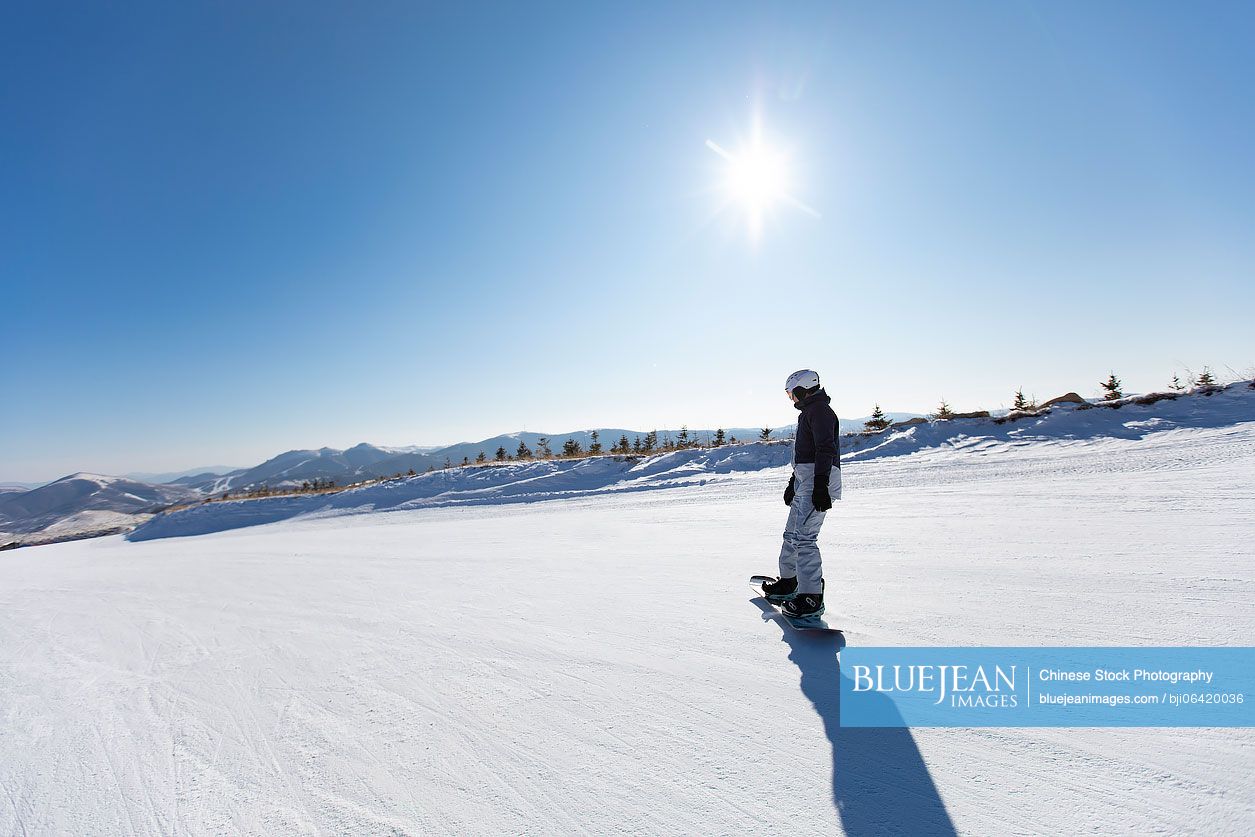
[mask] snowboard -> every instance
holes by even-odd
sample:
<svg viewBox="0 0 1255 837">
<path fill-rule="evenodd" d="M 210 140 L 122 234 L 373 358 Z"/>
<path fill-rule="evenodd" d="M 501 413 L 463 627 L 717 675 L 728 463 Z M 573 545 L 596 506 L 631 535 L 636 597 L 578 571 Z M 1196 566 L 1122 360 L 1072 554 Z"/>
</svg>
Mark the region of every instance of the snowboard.
<svg viewBox="0 0 1255 837">
<path fill-rule="evenodd" d="M 792 617 L 785 614 L 780 607 L 784 602 L 778 603 L 769 600 L 762 589 L 762 584 L 775 579 L 771 577 L 755 575 L 751 577 L 750 584 L 759 594 L 761 598 L 773 607 L 783 620 L 796 630 L 803 631 L 838 633 L 842 632 L 841 628 L 833 626 L 826 621 L 825 614 L 807 617 Z"/>
</svg>

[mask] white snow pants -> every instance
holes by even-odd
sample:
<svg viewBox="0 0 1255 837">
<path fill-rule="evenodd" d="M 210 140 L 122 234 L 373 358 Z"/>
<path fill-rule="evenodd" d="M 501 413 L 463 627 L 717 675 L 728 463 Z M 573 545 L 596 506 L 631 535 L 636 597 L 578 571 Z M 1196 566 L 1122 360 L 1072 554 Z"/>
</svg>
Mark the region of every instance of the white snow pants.
<svg viewBox="0 0 1255 837">
<path fill-rule="evenodd" d="M 821 555 L 816 541 L 826 513 L 815 509 L 812 498 L 815 468 L 814 463 L 796 463 L 794 467 L 795 495 L 791 505 L 783 537 L 783 543 L 779 559 L 779 577 L 798 577 L 797 593 L 822 593 L 821 580 L 823 576 Z M 840 469 L 833 467 L 830 477 L 830 495 L 834 502 L 840 499 L 841 491 Z"/>
</svg>

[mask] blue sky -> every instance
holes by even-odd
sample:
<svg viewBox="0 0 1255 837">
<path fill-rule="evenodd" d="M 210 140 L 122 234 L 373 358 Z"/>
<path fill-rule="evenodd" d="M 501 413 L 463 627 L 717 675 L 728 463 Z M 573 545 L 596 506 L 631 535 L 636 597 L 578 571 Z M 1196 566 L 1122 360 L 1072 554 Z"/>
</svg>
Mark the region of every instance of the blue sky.
<svg viewBox="0 0 1255 837">
<path fill-rule="evenodd" d="M 928 412 L 943 396 L 958 410 L 1005 405 L 1017 386 L 1045 398 L 1070 389 L 1090 395 L 1111 368 L 1136 392 L 1162 387 L 1182 367 L 1249 370 L 1255 362 L 1249 314 L 1255 301 L 1254 6 L 1240 3 L 1017 3 L 893 4 L 7 4 L 0 24 L 0 275 L 4 299 L 0 479 L 41 481 L 75 471 L 171 470 L 209 463 L 249 464 L 290 447 L 447 443 L 518 429 L 785 424 L 793 419 L 781 382 L 796 367 L 818 368 L 843 416 L 884 408 Z M 789 193 L 820 212 L 819 218 L 777 202 L 756 237 L 724 188 L 729 164 L 704 144 L 743 151 L 757 117 L 765 145 L 788 157 Z"/>
</svg>

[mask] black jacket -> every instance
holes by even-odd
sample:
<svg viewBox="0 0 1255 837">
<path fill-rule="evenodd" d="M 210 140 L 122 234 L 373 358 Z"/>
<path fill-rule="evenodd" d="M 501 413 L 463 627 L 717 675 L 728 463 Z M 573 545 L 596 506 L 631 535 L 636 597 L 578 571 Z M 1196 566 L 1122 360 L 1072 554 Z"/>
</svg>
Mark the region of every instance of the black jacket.
<svg viewBox="0 0 1255 837">
<path fill-rule="evenodd" d="M 833 467 L 840 468 L 839 450 L 837 445 L 838 419 L 830 405 L 831 399 L 822 388 L 793 405 L 800 411 L 795 441 L 794 462 L 799 463 L 814 463 L 816 478 L 828 478 Z"/>
</svg>

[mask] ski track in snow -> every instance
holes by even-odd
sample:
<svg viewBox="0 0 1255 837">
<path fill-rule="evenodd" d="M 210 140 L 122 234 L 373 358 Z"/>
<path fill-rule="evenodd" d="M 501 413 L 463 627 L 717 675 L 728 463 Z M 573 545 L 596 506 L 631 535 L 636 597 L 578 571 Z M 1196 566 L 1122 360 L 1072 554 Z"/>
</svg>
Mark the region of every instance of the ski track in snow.
<svg viewBox="0 0 1255 837">
<path fill-rule="evenodd" d="M 293 520 L 203 535 L 130 542 L 119 536 L 17 550 L 0 561 L 0 833 L 247 834 L 779 834 L 802 822 L 821 834 L 1251 833 L 1255 818 L 1255 734 L 1245 729 L 982 729 L 842 730 L 837 724 L 837 644 L 791 631 L 753 604 L 748 575 L 772 571 L 786 511 L 779 497 L 788 469 L 775 467 L 672 488 L 524 504 L 422 509 Z M 1174 428 L 1142 437 L 935 449 L 846 465 L 845 493 L 822 534 L 830 611 L 852 645 L 1246 645 L 1255 629 L 1255 421 L 1219 427 Z"/>
</svg>

